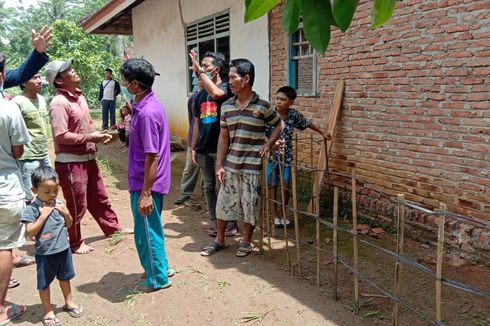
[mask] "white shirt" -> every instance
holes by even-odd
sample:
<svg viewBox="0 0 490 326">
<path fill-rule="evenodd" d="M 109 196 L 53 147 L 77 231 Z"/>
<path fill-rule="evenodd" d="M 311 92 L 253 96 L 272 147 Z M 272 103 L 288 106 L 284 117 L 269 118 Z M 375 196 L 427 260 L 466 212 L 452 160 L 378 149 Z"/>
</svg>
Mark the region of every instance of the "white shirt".
<svg viewBox="0 0 490 326">
<path fill-rule="evenodd" d="M 115 81 L 111 79 L 112 80 L 106 80 L 102 81 L 103 93 L 103 100 L 111 100 L 111 101 L 115 100 L 114 93 L 115 95 Z"/>
<path fill-rule="evenodd" d="M 24 199 L 25 197 L 21 184 L 21 174 L 18 163 L 12 156 L 12 145 L 25 145 L 30 143 L 31 139 L 27 128 L 18 106 L 12 102 L 0 98 L 0 206 L 15 201 Z"/>
</svg>

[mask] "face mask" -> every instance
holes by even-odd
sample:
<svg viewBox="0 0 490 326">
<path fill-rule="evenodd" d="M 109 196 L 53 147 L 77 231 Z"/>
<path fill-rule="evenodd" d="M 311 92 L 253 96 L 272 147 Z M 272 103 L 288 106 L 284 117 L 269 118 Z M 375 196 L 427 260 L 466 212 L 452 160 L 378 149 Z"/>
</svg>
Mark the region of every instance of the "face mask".
<svg viewBox="0 0 490 326">
<path fill-rule="evenodd" d="M 4 91 L 3 82 L 1 86 L 0 84 L 0 98 L 5 98 L 3 91 Z"/>
<path fill-rule="evenodd" d="M 210 72 L 206 72 L 207 77 L 211 80 L 213 79 L 213 74 L 216 69 L 216 68 L 214 69 Z"/>
<path fill-rule="evenodd" d="M 122 86 L 121 87 L 121 92 L 128 100 L 133 101 L 135 100 L 135 94 L 130 93 L 128 89 L 126 88 L 128 87 Z"/>
</svg>

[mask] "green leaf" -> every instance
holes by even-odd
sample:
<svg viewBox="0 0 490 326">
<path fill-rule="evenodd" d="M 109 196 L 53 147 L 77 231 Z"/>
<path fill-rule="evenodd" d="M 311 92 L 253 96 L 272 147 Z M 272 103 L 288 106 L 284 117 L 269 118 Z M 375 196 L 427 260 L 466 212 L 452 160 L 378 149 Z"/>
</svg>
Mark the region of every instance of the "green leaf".
<svg viewBox="0 0 490 326">
<path fill-rule="evenodd" d="M 358 4 L 358 0 L 333 0 L 332 7 L 333 16 L 336 22 L 338 27 L 340 28 L 342 32 L 346 32 L 352 21 L 354 15 L 356 11 Z"/>
<path fill-rule="evenodd" d="M 372 20 L 371 29 L 375 29 L 381 26 L 390 19 L 395 9 L 396 4 L 396 0 L 374 0 L 374 3 L 372 13 Z"/>
<path fill-rule="evenodd" d="M 301 12 L 301 0 L 288 0 L 284 9 L 284 13 L 282 22 L 284 30 L 291 36 L 298 28 L 300 20 Z"/>
<path fill-rule="evenodd" d="M 331 16 L 331 9 L 330 0 L 302 0 L 303 24 L 304 31 L 309 42 L 319 53 L 324 53 L 328 46 L 330 39 L 330 26 L 332 22 L 329 17 Z"/>
<path fill-rule="evenodd" d="M 246 8 L 245 13 L 245 22 L 247 23 L 254 20 L 259 18 L 267 13 L 278 4 L 280 0 L 246 0 L 245 3 Z"/>
</svg>

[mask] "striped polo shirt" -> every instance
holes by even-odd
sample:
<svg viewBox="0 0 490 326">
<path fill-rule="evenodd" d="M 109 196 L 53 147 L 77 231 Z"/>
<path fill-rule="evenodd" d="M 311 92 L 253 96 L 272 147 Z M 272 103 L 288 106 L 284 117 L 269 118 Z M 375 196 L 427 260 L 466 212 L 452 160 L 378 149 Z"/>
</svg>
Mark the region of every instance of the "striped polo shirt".
<svg viewBox="0 0 490 326">
<path fill-rule="evenodd" d="M 271 108 L 270 103 L 262 99 L 254 92 L 252 99 L 247 107 L 243 110 L 239 109 L 236 103 L 236 96 L 231 98 L 222 104 L 220 122 L 221 128 L 228 128 L 230 141 L 225 161 L 225 169 L 232 172 L 252 173 L 256 174 L 260 173 L 262 162 L 259 151 L 265 140 L 265 127 L 267 124 L 274 127 L 278 126 L 281 121 L 275 110 Z"/>
</svg>

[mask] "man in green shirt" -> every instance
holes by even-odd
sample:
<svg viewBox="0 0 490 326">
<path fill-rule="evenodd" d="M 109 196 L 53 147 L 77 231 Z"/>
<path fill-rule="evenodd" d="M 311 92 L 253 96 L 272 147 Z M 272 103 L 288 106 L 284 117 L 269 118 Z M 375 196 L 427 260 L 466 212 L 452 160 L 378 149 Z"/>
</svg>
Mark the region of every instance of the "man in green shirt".
<svg viewBox="0 0 490 326">
<path fill-rule="evenodd" d="M 32 140 L 31 143 L 24 147 L 24 153 L 19 161 L 22 175 L 22 185 L 26 196 L 25 201 L 29 203 L 33 200 L 31 178 L 32 173 L 38 166 L 52 166 L 48 154 L 48 138 L 49 118 L 45 100 L 43 96 L 39 94 L 42 88 L 42 82 L 39 72 L 28 81 L 20 85 L 23 93 L 15 97 L 12 101 L 18 105 Z"/>
</svg>

